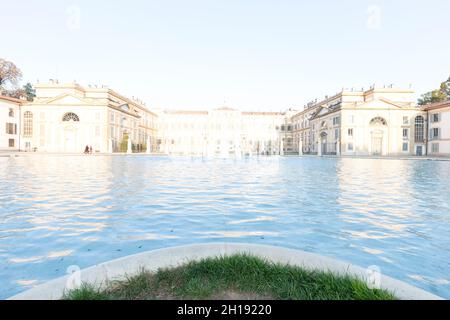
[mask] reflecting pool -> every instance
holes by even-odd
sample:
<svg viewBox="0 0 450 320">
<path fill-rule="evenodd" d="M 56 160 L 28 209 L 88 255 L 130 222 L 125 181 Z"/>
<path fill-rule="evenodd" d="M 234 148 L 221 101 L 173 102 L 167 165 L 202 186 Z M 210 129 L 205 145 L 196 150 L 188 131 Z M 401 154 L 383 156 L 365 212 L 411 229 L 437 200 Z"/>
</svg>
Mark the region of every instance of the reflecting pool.
<svg viewBox="0 0 450 320">
<path fill-rule="evenodd" d="M 381 272 L 450 299 L 450 161 L 356 159 L 256 157 L 248 159 L 215 159 L 132 156 L 69 156 L 35 155 L 12 158 L 0 156 L 0 298 L 5 298 L 48 280 L 65 275 L 69 267 L 75 265 L 83 268 L 105 261 L 153 249 L 194 243 L 231 241 L 267 244 L 299 249 L 348 261 L 363 267 L 378 266 Z"/>
</svg>

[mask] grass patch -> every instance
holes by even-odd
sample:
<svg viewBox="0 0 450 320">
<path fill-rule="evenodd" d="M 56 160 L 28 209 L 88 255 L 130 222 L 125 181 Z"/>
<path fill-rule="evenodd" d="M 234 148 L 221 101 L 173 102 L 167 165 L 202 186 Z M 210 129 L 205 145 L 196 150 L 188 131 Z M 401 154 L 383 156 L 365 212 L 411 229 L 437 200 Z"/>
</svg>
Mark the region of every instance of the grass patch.
<svg viewBox="0 0 450 320">
<path fill-rule="evenodd" d="M 226 257 L 210 258 L 195 262 L 190 262 L 180 267 L 168 269 L 161 269 L 154 273 L 143 270 L 135 276 L 111 284 L 104 291 L 84 284 L 80 289 L 66 293 L 63 298 L 71 300 L 135 300 L 162 299 L 166 300 L 179 299 L 240 299 L 244 300 L 263 299 L 286 300 L 392 300 L 396 297 L 385 290 L 371 289 L 363 282 L 349 276 L 339 276 L 326 272 L 306 270 L 299 267 L 272 263 L 259 258 L 247 255 L 235 255 Z"/>
</svg>

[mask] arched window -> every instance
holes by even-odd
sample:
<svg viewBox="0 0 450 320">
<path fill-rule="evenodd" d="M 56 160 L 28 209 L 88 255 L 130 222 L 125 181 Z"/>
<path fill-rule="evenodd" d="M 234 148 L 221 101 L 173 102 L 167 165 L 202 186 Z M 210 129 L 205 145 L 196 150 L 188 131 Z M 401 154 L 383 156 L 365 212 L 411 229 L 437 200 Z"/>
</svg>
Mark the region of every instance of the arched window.
<svg viewBox="0 0 450 320">
<path fill-rule="evenodd" d="M 386 126 L 387 124 L 386 120 L 384 118 L 380 117 L 376 117 L 374 118 L 370 121 L 370 125 L 375 126 L 375 125 L 379 125 Z"/>
<path fill-rule="evenodd" d="M 25 137 L 31 137 L 33 134 L 33 113 L 29 111 L 26 111 L 24 114 L 24 126 L 23 133 Z"/>
<path fill-rule="evenodd" d="M 425 124 L 424 117 L 422 116 L 417 116 L 415 119 L 415 142 L 424 142 L 424 122 Z"/>
<path fill-rule="evenodd" d="M 74 113 L 70 112 L 64 115 L 62 120 L 65 121 L 73 121 L 78 122 L 80 121 L 78 116 Z"/>
</svg>

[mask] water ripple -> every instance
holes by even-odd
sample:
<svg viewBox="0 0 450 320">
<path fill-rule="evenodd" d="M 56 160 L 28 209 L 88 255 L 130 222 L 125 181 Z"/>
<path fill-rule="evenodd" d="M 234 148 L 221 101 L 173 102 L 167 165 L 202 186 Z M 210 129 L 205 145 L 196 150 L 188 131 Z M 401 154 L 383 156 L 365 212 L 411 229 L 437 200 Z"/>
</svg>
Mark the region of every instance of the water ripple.
<svg viewBox="0 0 450 320">
<path fill-rule="evenodd" d="M 385 273 L 450 299 L 450 243 L 448 235 L 450 228 L 450 201 L 445 191 L 450 189 L 450 162 L 355 159 L 284 158 L 216 159 L 146 157 L 91 157 L 33 156 L 13 158 L 0 158 L 0 272 L 0 298 L 4 298 L 50 279 L 64 275 L 69 266 L 76 265 L 82 268 L 127 255 L 170 246 L 215 241 L 234 241 L 277 245 L 309 251 L 349 261 L 362 266 L 376 265 Z"/>
</svg>

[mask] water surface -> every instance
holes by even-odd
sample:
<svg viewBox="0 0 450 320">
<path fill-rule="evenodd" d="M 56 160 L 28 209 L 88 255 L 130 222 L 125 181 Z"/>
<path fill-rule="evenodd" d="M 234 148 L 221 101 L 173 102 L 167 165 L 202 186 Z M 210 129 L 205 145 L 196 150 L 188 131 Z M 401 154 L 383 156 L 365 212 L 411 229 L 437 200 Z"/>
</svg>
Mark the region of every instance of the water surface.
<svg viewBox="0 0 450 320">
<path fill-rule="evenodd" d="M 233 241 L 274 245 L 304 250 L 348 261 L 364 267 L 378 266 L 382 272 L 446 298 L 450 297 L 450 161 L 307 158 L 204 159 L 126 156 L 36 156 L 0 159 L 0 298 L 5 298 L 46 281 L 66 274 L 68 268 L 73 265 L 83 268 L 119 257 L 159 248 L 195 243 Z"/>
</svg>

